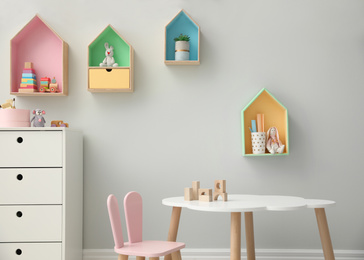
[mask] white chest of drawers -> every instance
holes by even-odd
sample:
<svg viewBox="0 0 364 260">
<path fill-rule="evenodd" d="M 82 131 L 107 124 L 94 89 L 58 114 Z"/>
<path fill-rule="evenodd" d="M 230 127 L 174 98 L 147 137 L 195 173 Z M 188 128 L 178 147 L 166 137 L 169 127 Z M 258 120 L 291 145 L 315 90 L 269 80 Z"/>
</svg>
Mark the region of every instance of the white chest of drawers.
<svg viewBox="0 0 364 260">
<path fill-rule="evenodd" d="M 0 128 L 0 260 L 82 260 L 82 226 L 83 196 L 83 140 L 81 132 L 75 131 L 65 128 L 44 127 L 46 128 Z"/>
</svg>

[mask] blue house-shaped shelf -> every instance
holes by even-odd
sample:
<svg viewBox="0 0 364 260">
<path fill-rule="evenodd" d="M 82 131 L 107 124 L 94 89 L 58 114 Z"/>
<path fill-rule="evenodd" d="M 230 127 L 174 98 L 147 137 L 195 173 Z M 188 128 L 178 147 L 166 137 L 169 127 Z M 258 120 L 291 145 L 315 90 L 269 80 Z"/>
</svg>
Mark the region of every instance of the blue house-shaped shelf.
<svg viewBox="0 0 364 260">
<path fill-rule="evenodd" d="M 165 65 L 200 65 L 200 28 L 198 24 L 182 9 L 165 27 Z M 190 60 L 184 61 L 175 61 L 175 43 L 174 38 L 179 36 L 181 34 L 188 35 L 190 38 Z"/>
<path fill-rule="evenodd" d="M 279 102 L 269 91 L 263 88 L 249 103 L 241 112 L 242 136 L 242 150 L 243 156 L 262 156 L 285 155 L 289 155 L 289 140 L 288 117 L 288 113 L 286 107 Z M 266 133 L 269 128 L 274 126 L 277 127 L 279 134 L 279 138 L 285 146 L 283 153 L 279 154 L 271 154 L 267 151 L 263 154 L 253 154 L 252 149 L 251 133 L 249 129 L 251 126 L 251 120 L 257 120 L 257 114 L 264 114 L 264 130 Z"/>
</svg>

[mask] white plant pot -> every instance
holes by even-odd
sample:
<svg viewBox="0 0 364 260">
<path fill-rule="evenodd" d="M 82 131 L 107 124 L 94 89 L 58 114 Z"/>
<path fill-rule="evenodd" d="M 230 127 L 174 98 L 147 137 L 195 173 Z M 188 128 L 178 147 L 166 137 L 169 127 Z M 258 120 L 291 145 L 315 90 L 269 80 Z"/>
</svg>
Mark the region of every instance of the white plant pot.
<svg viewBox="0 0 364 260">
<path fill-rule="evenodd" d="M 184 60 L 189 60 L 189 42 L 187 41 L 176 41 L 175 44 L 175 58 L 176 62 L 178 59 L 179 61 Z"/>
</svg>

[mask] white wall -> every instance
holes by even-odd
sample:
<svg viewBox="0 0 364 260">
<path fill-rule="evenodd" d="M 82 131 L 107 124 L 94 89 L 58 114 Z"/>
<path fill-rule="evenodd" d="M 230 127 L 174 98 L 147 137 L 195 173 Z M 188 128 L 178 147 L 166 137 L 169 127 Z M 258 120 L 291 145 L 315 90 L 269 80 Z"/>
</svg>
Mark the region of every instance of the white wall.
<svg viewBox="0 0 364 260">
<path fill-rule="evenodd" d="M 269 194 L 295 195 L 310 198 L 331 199 L 337 201 L 337 206 L 327 210 L 334 249 L 364 250 L 363 170 L 362 165 L 364 124 L 362 119 L 364 90 L 364 1 L 326 0 L 153 0 L 110 0 L 106 1 L 66 0 L 59 1 L 37 0 L 1 0 L 0 5 L 0 46 L 2 86 L 0 90 L 1 102 L 9 98 L 9 73 L 10 40 L 37 12 L 69 45 L 69 95 L 65 97 L 17 97 L 17 108 L 45 108 L 47 122 L 58 119 L 68 122 L 72 128 L 83 130 L 85 143 L 84 170 L 84 249 L 113 248 L 106 207 L 107 194 L 114 193 L 121 200 L 128 191 L 135 190 L 143 194 L 145 206 L 145 239 L 163 239 L 167 237 L 171 209 L 161 204 L 162 197 L 183 195 L 183 188 L 191 185 L 191 181 L 200 179 L 202 187 L 212 187 L 214 179 L 226 179 L 228 193 Z M 241 136 L 240 111 L 264 86 L 289 109 L 290 156 L 244 158 L 241 154 Z M 112 24 L 135 49 L 135 93 L 88 93 L 87 88 L 87 46 L 108 24 Z M 300 210 L 292 212 L 255 212 L 256 248 L 319 249 L 320 243 L 313 210 Z M 163 62 L 164 54 L 164 27 L 183 7 L 201 27 L 201 66 L 165 66 Z M 229 248 L 229 214 L 212 214 L 183 210 L 178 238 L 190 248 Z"/>
</svg>

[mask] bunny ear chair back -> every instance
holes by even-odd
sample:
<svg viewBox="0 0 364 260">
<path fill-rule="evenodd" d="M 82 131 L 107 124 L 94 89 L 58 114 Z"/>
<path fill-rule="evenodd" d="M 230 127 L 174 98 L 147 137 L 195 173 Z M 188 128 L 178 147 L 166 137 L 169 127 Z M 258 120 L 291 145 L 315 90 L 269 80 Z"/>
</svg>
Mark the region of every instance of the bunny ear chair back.
<svg viewBox="0 0 364 260">
<path fill-rule="evenodd" d="M 115 246 L 113 247 L 116 249 L 122 248 L 124 246 L 124 242 L 122 233 L 122 229 L 120 216 L 118 203 L 116 198 L 115 196 L 111 194 L 108 198 L 107 203 L 108 210 L 110 222 L 112 230 L 114 241 Z"/>
<path fill-rule="evenodd" d="M 124 206 L 127 229 L 127 231 L 130 244 L 131 243 L 141 242 L 142 240 L 142 198 L 140 194 L 136 192 L 130 192 L 125 196 L 124 201 Z"/>
<path fill-rule="evenodd" d="M 162 241 L 151 240 L 143 241 L 142 238 L 142 198 L 138 192 L 129 192 L 124 199 L 124 205 L 129 241 L 124 243 L 121 224 L 120 214 L 117 200 L 115 196 L 111 194 L 107 200 L 107 204 L 111 227 L 115 245 L 114 250 L 120 256 L 119 259 L 128 259 L 122 257 L 132 256 L 153 258 L 153 260 L 159 259 L 159 257 L 171 254 L 178 260 L 181 259 L 180 249 L 184 248 L 185 244 L 180 242 Z"/>
</svg>

